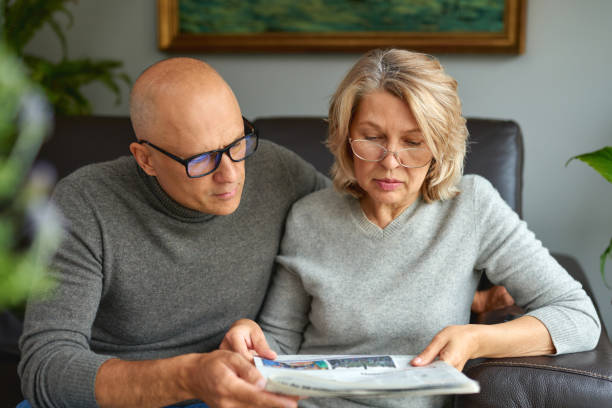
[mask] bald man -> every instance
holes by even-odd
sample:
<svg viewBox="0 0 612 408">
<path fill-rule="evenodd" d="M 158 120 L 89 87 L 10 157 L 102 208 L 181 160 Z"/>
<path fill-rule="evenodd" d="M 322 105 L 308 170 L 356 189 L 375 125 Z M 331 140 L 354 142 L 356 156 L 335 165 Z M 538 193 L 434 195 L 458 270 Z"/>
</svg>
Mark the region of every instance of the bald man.
<svg viewBox="0 0 612 408">
<path fill-rule="evenodd" d="M 129 145 L 132 156 L 84 167 L 59 182 L 52 197 L 67 219 L 67 232 L 52 266 L 58 283 L 49 298 L 28 304 L 20 346 L 23 355 L 19 368 L 24 395 L 34 407 L 159 407 L 198 399 L 213 407 L 275 407 L 296 406 L 295 400 L 262 391 L 265 382 L 251 364 L 238 354 L 217 349 L 230 324 L 239 318 L 255 318 L 263 301 L 288 210 L 294 201 L 326 184 L 326 179 L 291 151 L 259 139 L 251 124 L 244 119 L 232 90 L 210 66 L 198 60 L 177 57 L 156 64 L 144 71 L 133 86 L 129 109 L 137 140 Z"/>
</svg>

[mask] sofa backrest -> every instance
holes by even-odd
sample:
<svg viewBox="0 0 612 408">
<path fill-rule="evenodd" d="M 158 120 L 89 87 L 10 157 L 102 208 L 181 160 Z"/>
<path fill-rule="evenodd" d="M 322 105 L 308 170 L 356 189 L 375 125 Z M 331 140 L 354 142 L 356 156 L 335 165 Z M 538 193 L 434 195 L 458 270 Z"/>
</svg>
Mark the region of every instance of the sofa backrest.
<svg viewBox="0 0 612 408">
<path fill-rule="evenodd" d="M 130 155 L 128 145 L 136 139 L 128 117 L 82 116 L 71 117 L 56 117 L 52 137 L 44 144 L 38 157 L 51 163 L 56 169 L 58 178 L 62 178 L 78 168 L 86 164 L 110 160 L 123 155 Z M 514 210 L 521 216 L 523 159 L 522 135 L 519 126 L 513 121 L 472 118 L 468 118 L 467 124 L 470 135 L 468 151 L 465 163 L 465 174 L 480 174 L 490 181 Z M 294 151 L 322 172 L 329 175 L 329 170 L 333 162 L 333 157 L 324 144 L 327 133 L 327 122 L 321 117 L 270 117 L 257 119 L 253 122 L 262 138 L 269 139 Z"/>
<path fill-rule="evenodd" d="M 513 121 L 473 118 L 467 118 L 467 125 L 470 136 L 465 163 L 465 174 L 478 174 L 488 179 L 496 188 L 507 203 L 520 215 L 522 211 L 523 146 L 521 130 L 517 123 Z M 333 162 L 333 157 L 324 144 L 327 134 L 327 122 L 321 117 L 270 117 L 256 119 L 253 123 L 258 130 L 262 138 L 268 139 L 292 149 L 322 172 L 329 175 L 329 170 Z"/>
<path fill-rule="evenodd" d="M 130 121 L 128 117 L 95 116 L 61 116 L 55 118 L 53 129 L 49 138 L 42 146 L 37 158 L 38 161 L 45 161 L 53 165 L 57 173 L 57 178 L 61 179 L 84 165 L 99 162 L 111 160 L 124 155 L 130 155 L 129 144 L 136 139 Z"/>
</svg>

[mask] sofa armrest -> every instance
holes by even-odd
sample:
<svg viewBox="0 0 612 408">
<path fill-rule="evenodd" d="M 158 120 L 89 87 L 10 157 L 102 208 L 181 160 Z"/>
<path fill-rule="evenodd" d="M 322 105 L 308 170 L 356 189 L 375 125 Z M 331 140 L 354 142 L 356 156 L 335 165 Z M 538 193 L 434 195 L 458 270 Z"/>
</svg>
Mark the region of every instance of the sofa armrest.
<svg viewBox="0 0 612 408">
<path fill-rule="evenodd" d="M 605 330 L 602 330 L 598 345 L 594 350 L 557 356 L 548 356 L 470 360 L 464 369 L 464 373 L 481 384 L 481 392 L 477 394 L 460 395 L 455 398 L 455 407 L 501 407 L 603 407 L 612 405 L 612 346 Z M 567 255 L 552 254 L 557 260 L 576 280 L 580 281 L 588 295 L 592 297 L 592 292 L 584 273 L 577 262 Z M 517 306 L 478 316 L 478 323 L 497 323 L 521 315 L 521 310 Z"/>
<path fill-rule="evenodd" d="M 612 399 L 612 348 L 604 330 L 597 348 L 591 351 L 548 357 L 550 356 L 472 360 L 463 372 L 480 383 L 481 392 L 477 394 L 461 395 L 455 398 L 455 407 L 505 407 L 599 407 L 610 406 Z"/>
</svg>

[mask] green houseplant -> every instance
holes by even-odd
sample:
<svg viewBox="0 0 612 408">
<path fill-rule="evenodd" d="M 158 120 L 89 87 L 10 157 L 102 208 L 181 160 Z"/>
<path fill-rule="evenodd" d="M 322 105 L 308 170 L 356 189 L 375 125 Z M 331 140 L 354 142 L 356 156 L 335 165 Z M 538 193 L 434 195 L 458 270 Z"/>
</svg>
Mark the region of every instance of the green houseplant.
<svg viewBox="0 0 612 408">
<path fill-rule="evenodd" d="M 121 62 L 113 60 L 93 60 L 88 58 L 68 59 L 66 39 L 62 27 L 56 16 L 63 13 L 68 19 L 68 26 L 72 25 L 72 15 L 66 6 L 70 1 L 76 4 L 77 0 L 0 0 L 0 38 L 3 38 L 10 50 L 23 60 L 30 78 L 40 85 L 57 114 L 66 115 L 91 114 L 91 105 L 81 91 L 82 86 L 99 81 L 116 95 L 116 104 L 121 102 L 120 80 L 130 85 L 130 80 L 126 73 L 118 71 L 122 66 Z M 58 62 L 53 62 L 41 57 L 25 53 L 24 48 L 32 39 L 37 31 L 48 23 L 61 43 L 62 55 Z"/>
<path fill-rule="evenodd" d="M 50 125 L 51 114 L 39 88 L 28 79 L 20 62 L 0 40 L 0 125 L 0 310 L 6 307 L 19 307 L 30 294 L 39 294 L 50 287 L 52 283 L 46 272 L 48 263 L 56 248 L 61 233 L 59 216 L 48 200 L 48 194 L 52 182 L 49 178 L 49 173 L 43 169 L 31 170 L 34 159 Z"/>
<path fill-rule="evenodd" d="M 567 161 L 566 166 L 574 159 L 578 159 L 586 163 L 604 177 L 608 182 L 612 183 L 612 146 L 608 146 L 596 151 L 575 156 L 571 158 Z M 605 284 L 610 288 L 605 279 L 605 267 L 606 259 L 612 256 L 612 239 L 600 257 L 600 269 L 602 278 Z"/>
</svg>

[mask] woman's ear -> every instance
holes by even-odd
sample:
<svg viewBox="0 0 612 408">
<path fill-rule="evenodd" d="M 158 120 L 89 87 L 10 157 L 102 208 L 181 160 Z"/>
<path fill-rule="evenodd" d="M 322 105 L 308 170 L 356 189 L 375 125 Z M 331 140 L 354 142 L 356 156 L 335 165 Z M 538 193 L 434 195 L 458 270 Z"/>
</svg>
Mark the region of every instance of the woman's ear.
<svg viewBox="0 0 612 408">
<path fill-rule="evenodd" d="M 151 176 L 157 176 L 154 166 L 153 166 L 151 157 L 148 150 L 144 145 L 139 143 L 134 142 L 129 145 L 130 151 L 139 165 L 145 173 Z"/>
</svg>

